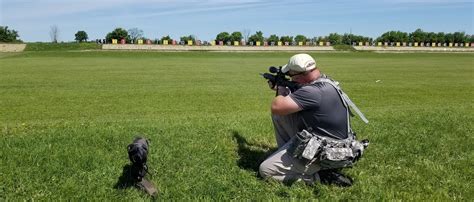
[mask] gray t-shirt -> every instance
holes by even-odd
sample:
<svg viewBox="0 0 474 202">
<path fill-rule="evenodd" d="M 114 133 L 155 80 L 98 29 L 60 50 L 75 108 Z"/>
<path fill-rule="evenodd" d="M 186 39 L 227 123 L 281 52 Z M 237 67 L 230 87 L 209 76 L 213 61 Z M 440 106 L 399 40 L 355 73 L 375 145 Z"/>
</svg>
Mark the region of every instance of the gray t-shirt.
<svg viewBox="0 0 474 202">
<path fill-rule="evenodd" d="M 348 137 L 347 124 L 347 112 L 340 97 L 335 89 L 331 84 L 324 82 L 318 82 L 313 84 L 304 86 L 289 95 L 302 109 L 302 111 L 298 112 L 308 125 L 311 126 L 316 133 L 327 136 L 340 139 L 344 139 Z"/>
</svg>

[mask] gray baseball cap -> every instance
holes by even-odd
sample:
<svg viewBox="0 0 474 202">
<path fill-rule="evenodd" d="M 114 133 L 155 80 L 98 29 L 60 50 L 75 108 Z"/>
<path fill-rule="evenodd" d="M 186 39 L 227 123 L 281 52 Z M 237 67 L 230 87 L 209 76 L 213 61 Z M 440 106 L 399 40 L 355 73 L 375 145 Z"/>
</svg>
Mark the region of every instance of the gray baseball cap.
<svg viewBox="0 0 474 202">
<path fill-rule="evenodd" d="M 283 73 L 287 73 L 288 71 L 303 72 L 311 70 L 315 68 L 316 68 L 316 61 L 310 55 L 306 54 L 297 54 L 291 57 L 286 65 L 282 66 L 282 71 Z"/>
</svg>

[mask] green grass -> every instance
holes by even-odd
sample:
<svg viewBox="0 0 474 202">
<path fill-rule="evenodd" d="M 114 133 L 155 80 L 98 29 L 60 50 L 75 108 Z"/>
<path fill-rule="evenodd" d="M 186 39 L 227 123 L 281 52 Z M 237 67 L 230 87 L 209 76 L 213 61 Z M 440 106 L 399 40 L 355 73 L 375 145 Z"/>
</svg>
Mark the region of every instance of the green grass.
<svg viewBox="0 0 474 202">
<path fill-rule="evenodd" d="M 74 42 L 62 43 L 48 43 L 37 42 L 33 43 L 27 43 L 26 48 L 25 46 L 25 51 L 71 51 L 90 50 L 94 50 L 101 49 L 101 45 L 92 42 L 88 43 L 78 43 Z"/>
<path fill-rule="evenodd" d="M 259 164 L 276 145 L 270 118 L 269 105 L 274 94 L 258 73 L 266 71 L 268 66 L 284 64 L 293 53 L 216 53 L 196 52 L 174 53 L 144 52 L 51 52 L 0 53 L 0 199 L 21 200 L 83 199 L 102 200 L 134 200 L 148 197 L 135 189 L 114 189 L 128 161 L 126 147 L 136 134 L 145 134 L 150 140 L 149 166 L 154 174 L 151 179 L 160 190 L 160 199 L 263 200 L 274 199 L 373 200 L 461 200 L 472 201 L 474 176 L 473 103 L 473 54 L 439 54 L 313 53 L 323 71 L 342 83 L 343 87 L 371 122 L 367 125 L 355 118 L 352 125 L 361 138 L 369 138 L 371 143 L 363 159 L 353 168 L 343 171 L 355 179 L 355 185 L 349 188 L 326 186 L 307 187 L 300 183 L 289 186 L 259 178 L 256 170 Z"/>
</svg>

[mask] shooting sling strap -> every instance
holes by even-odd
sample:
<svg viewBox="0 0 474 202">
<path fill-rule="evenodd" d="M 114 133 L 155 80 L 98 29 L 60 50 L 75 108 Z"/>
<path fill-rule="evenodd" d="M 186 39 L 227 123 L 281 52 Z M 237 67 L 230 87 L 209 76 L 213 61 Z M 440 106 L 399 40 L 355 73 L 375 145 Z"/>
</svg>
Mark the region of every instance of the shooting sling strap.
<svg viewBox="0 0 474 202">
<path fill-rule="evenodd" d="M 344 105 L 348 111 L 349 114 L 352 114 L 350 110 L 350 108 L 354 110 L 361 119 L 363 121 L 367 124 L 369 122 L 362 112 L 359 109 L 351 100 L 346 93 L 345 94 L 339 86 L 339 82 L 333 80 L 328 78 L 327 77 L 326 75 L 322 75 L 321 77 L 312 83 L 312 84 L 325 82 L 331 84 L 337 91 Z M 350 129 L 350 126 L 347 127 Z M 348 120 L 348 124 L 349 126 L 349 122 Z"/>
</svg>

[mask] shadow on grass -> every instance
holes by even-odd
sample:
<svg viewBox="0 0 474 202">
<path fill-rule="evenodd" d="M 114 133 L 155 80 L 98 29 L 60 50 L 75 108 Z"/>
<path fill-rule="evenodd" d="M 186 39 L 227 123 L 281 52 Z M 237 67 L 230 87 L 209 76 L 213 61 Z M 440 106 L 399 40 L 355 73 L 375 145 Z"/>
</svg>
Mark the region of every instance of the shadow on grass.
<svg viewBox="0 0 474 202">
<path fill-rule="evenodd" d="M 243 169 L 249 170 L 258 173 L 259 165 L 269 156 L 278 148 L 274 148 L 267 145 L 261 144 L 249 143 L 240 133 L 236 131 L 232 131 L 233 137 L 237 143 L 238 149 L 239 160 L 237 162 L 238 166 Z"/>
<path fill-rule="evenodd" d="M 156 201 L 157 197 L 158 191 L 152 182 L 144 178 L 142 180 L 138 181 L 132 177 L 132 169 L 133 169 L 131 164 L 128 164 L 123 167 L 123 171 L 122 174 L 114 186 L 115 189 L 126 189 L 132 187 L 136 188 L 141 191 L 142 191 L 147 194 L 151 197 L 152 201 Z"/>
<path fill-rule="evenodd" d="M 114 186 L 115 189 L 126 189 L 130 187 L 134 187 L 136 183 L 132 177 L 131 172 L 132 166 L 129 164 L 128 164 L 123 167 L 123 171 L 117 182 Z"/>
</svg>

